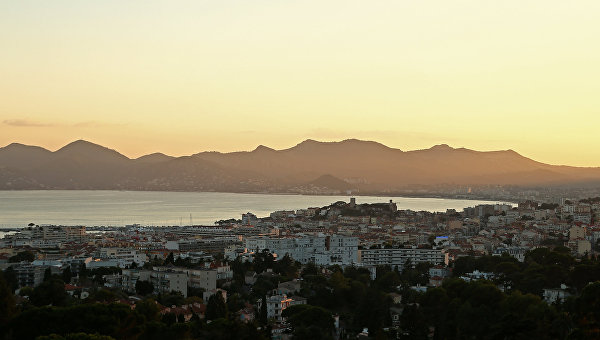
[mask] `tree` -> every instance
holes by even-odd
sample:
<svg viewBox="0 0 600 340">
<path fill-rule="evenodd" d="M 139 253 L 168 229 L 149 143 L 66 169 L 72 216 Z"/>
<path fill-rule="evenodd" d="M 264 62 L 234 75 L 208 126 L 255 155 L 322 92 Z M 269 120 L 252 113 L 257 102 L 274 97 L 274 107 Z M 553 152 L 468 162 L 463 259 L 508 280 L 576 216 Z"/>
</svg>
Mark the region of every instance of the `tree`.
<svg viewBox="0 0 600 340">
<path fill-rule="evenodd" d="M 2 272 L 0 272 L 0 329 L 5 324 L 16 311 L 14 296 L 9 286 L 6 281 Z"/>
<path fill-rule="evenodd" d="M 273 266 L 273 271 L 285 277 L 290 280 L 296 277 L 298 269 L 296 262 L 288 255 L 290 254 L 285 254 L 284 257 L 276 261 Z"/>
<path fill-rule="evenodd" d="M 70 266 L 68 266 L 63 270 L 62 277 L 62 278 L 65 283 L 69 283 L 71 282 L 72 274 Z"/>
<path fill-rule="evenodd" d="M 147 322 L 158 320 L 159 312 L 160 310 L 155 300 L 149 299 L 145 299 L 136 303 L 135 308 L 135 312 L 139 315 L 143 316 Z"/>
<path fill-rule="evenodd" d="M 600 282 L 594 282 L 596 283 L 590 284 L 583 289 L 581 296 L 575 299 L 572 308 L 573 310 L 574 320 L 579 329 L 579 333 L 581 334 L 581 338 L 596 338 L 600 337 Z"/>
<path fill-rule="evenodd" d="M 79 276 L 82 278 L 84 278 L 88 276 L 88 272 L 87 267 L 85 263 L 82 263 L 79 268 Z"/>
<path fill-rule="evenodd" d="M 321 307 L 309 305 L 295 305 L 285 309 L 282 314 L 293 327 L 293 334 L 295 339 L 304 339 L 308 338 L 315 339 L 332 339 L 332 334 L 334 330 L 334 321 L 331 312 Z"/>
<path fill-rule="evenodd" d="M 400 318 L 403 335 L 402 339 L 427 339 L 427 330 L 426 319 L 421 309 L 415 304 L 408 304 L 405 308 Z"/>
<path fill-rule="evenodd" d="M 11 335 L 11 339 L 35 339 L 39 336 L 51 334 L 59 334 L 63 336 L 74 333 L 82 332 L 88 334 L 98 334 L 110 336 L 116 339 L 136 339 L 141 331 L 140 317 L 139 319 L 128 305 L 120 304 L 83 304 L 65 307 L 48 307 L 30 308 L 13 317 L 8 325 L 4 330 Z"/>
<path fill-rule="evenodd" d="M 19 291 L 19 296 L 26 296 L 28 297 L 32 295 L 34 290 L 32 287 L 31 287 L 25 286 L 27 287 L 22 287 Z"/>
<path fill-rule="evenodd" d="M 112 291 L 107 289 L 98 289 L 93 296 L 93 300 L 97 301 L 110 302 L 114 301 L 117 299 L 117 295 Z"/>
<path fill-rule="evenodd" d="M 267 306 L 266 297 L 267 296 L 263 295 L 261 301 L 261 307 L 259 313 L 259 320 L 260 324 L 265 325 L 267 324 L 268 320 Z"/>
<path fill-rule="evenodd" d="M 212 320 L 220 318 L 227 318 L 227 306 L 225 302 L 221 293 L 217 292 L 218 293 L 212 295 L 208 300 L 206 311 L 206 320 Z"/>
<path fill-rule="evenodd" d="M 164 265 L 170 264 L 174 264 L 174 256 L 172 252 L 170 252 L 168 256 L 166 258 L 164 262 Z"/>
<path fill-rule="evenodd" d="M 185 302 L 185 298 L 181 292 L 174 291 L 170 291 L 172 292 L 164 294 L 159 294 L 157 298 L 158 302 L 165 306 L 180 306 L 184 304 Z"/>
<path fill-rule="evenodd" d="M 19 284 L 17 276 L 15 271 L 12 266 L 7 268 L 4 272 L 4 278 L 6 282 L 11 290 L 11 292 L 14 292 L 19 286 Z"/>
<path fill-rule="evenodd" d="M 313 263 L 310 262 L 306 264 L 302 270 L 301 276 L 304 278 L 311 275 L 317 275 L 319 272 L 317 266 Z"/>
<path fill-rule="evenodd" d="M 166 325 L 170 326 L 177 322 L 177 319 L 176 314 L 172 313 L 165 313 L 161 318 L 161 322 L 166 324 Z"/>
<path fill-rule="evenodd" d="M 254 261 L 254 269 L 257 273 L 261 273 L 267 269 L 272 269 L 275 261 L 274 260 L 273 254 L 270 253 L 268 249 L 264 249 L 260 252 L 256 253 Z"/>
<path fill-rule="evenodd" d="M 45 269 L 44 274 L 43 281 L 47 281 L 51 279 L 52 277 L 52 272 L 50 267 L 49 267 Z"/>
<path fill-rule="evenodd" d="M 113 337 L 97 334 L 89 334 L 81 332 L 82 333 L 77 333 L 67 334 L 66 336 L 62 336 L 55 334 L 45 336 L 41 336 L 36 338 L 38 340 L 114 340 Z"/>
<path fill-rule="evenodd" d="M 8 262 L 11 263 L 16 263 L 24 261 L 31 262 L 35 260 L 35 255 L 30 251 L 22 251 L 24 252 L 20 252 L 13 256 L 9 258 Z"/>
<path fill-rule="evenodd" d="M 141 295 L 145 296 L 150 294 L 154 291 L 154 287 L 153 285 L 150 281 L 142 280 L 138 280 L 135 285 L 135 289 L 138 294 Z"/>
<path fill-rule="evenodd" d="M 65 305 L 68 295 L 64 288 L 64 282 L 59 279 L 52 278 L 45 281 L 38 286 L 34 288 L 32 295 L 30 296 L 30 300 L 34 305 L 39 306 L 51 305 L 56 306 L 60 306 Z"/>
</svg>

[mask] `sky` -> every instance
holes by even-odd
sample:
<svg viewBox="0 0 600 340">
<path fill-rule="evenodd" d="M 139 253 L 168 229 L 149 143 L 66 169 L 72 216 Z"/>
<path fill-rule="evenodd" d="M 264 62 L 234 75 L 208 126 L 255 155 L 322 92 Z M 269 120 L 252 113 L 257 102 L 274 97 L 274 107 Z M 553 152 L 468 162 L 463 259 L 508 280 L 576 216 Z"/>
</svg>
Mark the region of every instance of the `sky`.
<svg viewBox="0 0 600 340">
<path fill-rule="evenodd" d="M 15 142 L 38 145 L 54 150 L 76 139 L 84 139 L 115 149 L 132 158 L 156 151 L 178 156 L 209 150 L 227 152 L 253 149 L 261 144 L 277 149 L 288 148 L 308 138 L 325 141 L 353 138 L 372 140 L 403 150 L 425 149 L 440 143 L 480 150 L 513 150 L 542 162 L 583 166 L 600 166 L 600 22 L 600 1 L 512 0 L 335 1 L 321 0 L 119 1 L 7 1 L 0 1 L 0 147 Z"/>
</svg>

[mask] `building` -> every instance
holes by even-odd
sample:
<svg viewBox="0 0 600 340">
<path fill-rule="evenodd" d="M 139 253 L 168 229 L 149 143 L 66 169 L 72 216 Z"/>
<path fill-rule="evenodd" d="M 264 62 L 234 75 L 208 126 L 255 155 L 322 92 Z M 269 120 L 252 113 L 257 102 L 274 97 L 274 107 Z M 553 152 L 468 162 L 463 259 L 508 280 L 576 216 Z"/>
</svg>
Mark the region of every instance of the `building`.
<svg viewBox="0 0 600 340">
<path fill-rule="evenodd" d="M 201 288 L 207 291 L 216 289 L 216 284 L 218 276 L 217 270 L 211 269 L 195 269 L 179 268 L 175 268 L 174 270 L 181 273 L 185 273 L 187 277 L 189 286 L 195 288 Z"/>
<path fill-rule="evenodd" d="M 343 266 L 357 263 L 358 259 L 358 238 L 334 234 L 330 236 L 318 236 L 284 237 L 249 237 L 245 240 L 248 251 L 259 251 L 267 250 L 272 253 L 276 254 L 278 258 L 288 255 L 295 260 L 304 264 L 309 263 L 315 263 L 321 265 L 327 265 L 338 264 Z"/>
<path fill-rule="evenodd" d="M 40 226 L 34 226 L 26 227 L 17 234 L 12 236 L 9 243 L 13 246 L 23 246 L 27 245 L 39 248 L 54 248 L 68 242 L 85 242 L 87 239 L 86 230 L 86 226 L 63 226 L 44 225 Z"/>
<path fill-rule="evenodd" d="M 306 299 L 302 298 L 296 300 L 284 294 L 280 295 L 274 295 L 266 297 L 267 311 L 267 318 L 274 319 L 279 322 L 285 321 L 284 320 L 281 315 L 284 310 L 289 307 L 293 305 L 306 304 Z M 262 299 L 259 299 L 257 302 L 259 311 L 262 307 Z"/>
<path fill-rule="evenodd" d="M 217 272 L 217 280 L 228 280 L 233 278 L 233 272 L 230 267 L 229 265 L 220 265 L 215 268 Z"/>
<path fill-rule="evenodd" d="M 543 299 L 549 304 L 562 302 L 571 295 L 569 291 L 567 286 L 563 284 L 561 284 L 560 288 L 550 289 L 543 289 Z"/>
<path fill-rule="evenodd" d="M 259 220 L 256 215 L 250 212 L 245 213 L 247 214 L 242 214 L 242 225 L 255 225 Z"/>
<path fill-rule="evenodd" d="M 13 266 L 18 281 L 19 287 L 23 287 L 27 286 L 29 287 L 33 287 L 37 286 L 43 282 L 44 274 L 46 267 L 42 266 L 38 266 L 26 263 L 22 263 L 16 266 Z"/>
<path fill-rule="evenodd" d="M 587 228 L 583 227 L 574 226 L 569 229 L 569 239 L 572 240 L 581 239 L 585 239 L 586 233 L 586 229 Z"/>
<path fill-rule="evenodd" d="M 442 250 L 436 249 L 414 248 L 391 248 L 387 249 L 383 248 L 378 248 L 374 249 L 367 249 L 359 250 L 359 260 L 363 266 L 373 266 L 388 265 L 394 268 L 403 269 L 404 264 L 408 261 L 412 264 L 427 262 L 433 264 L 448 264 L 447 255 Z"/>
<path fill-rule="evenodd" d="M 169 266 L 167 267 L 155 267 L 154 270 L 157 271 L 167 271 L 180 274 L 185 275 L 187 284 L 187 286 L 195 288 L 201 288 L 207 291 L 216 289 L 216 284 L 218 275 L 217 270 L 213 269 L 194 269 L 178 267 Z"/>
<path fill-rule="evenodd" d="M 136 283 L 141 280 L 144 281 L 149 281 L 153 285 L 155 293 L 168 293 L 172 291 L 180 292 L 185 297 L 187 297 L 188 279 L 186 274 L 184 273 L 174 271 L 166 267 L 157 267 L 153 270 L 135 269 L 123 269 L 122 274 L 122 284 L 123 288 L 129 291 L 135 291 Z"/>
<path fill-rule="evenodd" d="M 275 219 L 284 219 L 290 217 L 294 217 L 295 215 L 295 211 L 291 210 L 280 210 L 282 211 L 277 211 L 273 212 L 270 214 L 270 218 Z"/>
<path fill-rule="evenodd" d="M 101 248 L 98 253 L 98 257 L 102 259 L 109 259 L 116 260 L 118 266 L 122 268 L 130 265 L 135 262 L 140 268 L 143 264 L 149 260 L 145 254 L 139 253 L 135 250 L 123 248 Z"/>
<path fill-rule="evenodd" d="M 510 247 L 500 247 L 494 250 L 493 256 L 501 256 L 506 253 L 507 254 L 515 258 L 520 262 L 524 262 L 525 258 L 525 254 L 531 249 L 527 247 L 524 247 L 512 246 Z"/>
</svg>

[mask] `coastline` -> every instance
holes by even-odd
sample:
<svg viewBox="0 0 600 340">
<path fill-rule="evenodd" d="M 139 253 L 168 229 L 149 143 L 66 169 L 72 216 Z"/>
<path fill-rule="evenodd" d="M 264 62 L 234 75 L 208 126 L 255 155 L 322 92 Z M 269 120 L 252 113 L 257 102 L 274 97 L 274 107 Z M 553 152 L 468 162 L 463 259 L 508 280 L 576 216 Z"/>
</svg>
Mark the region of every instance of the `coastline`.
<svg viewBox="0 0 600 340">
<path fill-rule="evenodd" d="M 451 195 L 440 193 L 420 194 L 401 192 L 373 192 L 353 193 L 349 194 L 345 193 L 311 193 L 272 191 L 198 191 L 176 190 L 146 190 L 142 189 L 138 190 L 132 189 L 74 189 L 52 188 L 43 188 L 39 189 L 0 189 L 0 192 L 24 192 L 41 191 L 45 192 L 58 191 L 65 191 L 70 192 L 79 191 L 102 192 L 142 192 L 165 193 L 208 193 L 231 194 L 266 195 L 295 196 L 311 196 L 334 197 L 340 196 L 351 197 L 387 197 L 410 198 L 435 199 L 465 200 L 478 201 L 487 201 L 501 203 L 517 204 L 518 200 L 514 199 L 500 198 L 492 196 L 473 196 Z"/>
</svg>

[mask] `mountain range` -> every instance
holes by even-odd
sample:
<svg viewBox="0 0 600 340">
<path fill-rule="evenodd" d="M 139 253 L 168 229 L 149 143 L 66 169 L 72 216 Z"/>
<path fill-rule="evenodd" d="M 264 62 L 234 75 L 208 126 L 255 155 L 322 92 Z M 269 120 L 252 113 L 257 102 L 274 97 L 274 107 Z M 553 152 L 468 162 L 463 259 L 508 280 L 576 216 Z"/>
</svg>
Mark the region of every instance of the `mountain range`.
<svg viewBox="0 0 600 340">
<path fill-rule="evenodd" d="M 512 150 L 482 152 L 461 148 L 453 148 L 444 144 L 422 150 L 404 151 L 375 142 L 350 139 L 337 142 L 321 142 L 308 139 L 289 149 L 277 150 L 261 145 L 252 151 L 224 153 L 216 152 L 202 152 L 188 156 L 174 157 L 156 152 L 133 160 L 116 151 L 84 140 L 75 141 L 55 151 L 16 143 L 0 148 L 0 189 L 95 189 L 118 190 L 197 191 L 331 193 L 352 191 L 373 193 L 398 192 L 410 187 L 444 185 L 503 185 L 528 186 L 573 185 L 584 183 L 600 183 L 600 168 L 588 168 L 545 164 L 525 157 Z"/>
</svg>

